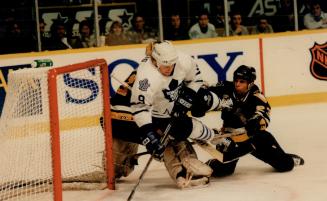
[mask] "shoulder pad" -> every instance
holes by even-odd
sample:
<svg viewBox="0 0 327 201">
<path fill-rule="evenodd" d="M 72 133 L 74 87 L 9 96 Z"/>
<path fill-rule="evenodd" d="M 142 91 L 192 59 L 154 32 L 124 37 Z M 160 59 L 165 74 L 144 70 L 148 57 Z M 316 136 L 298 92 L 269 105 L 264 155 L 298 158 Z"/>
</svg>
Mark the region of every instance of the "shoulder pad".
<svg viewBox="0 0 327 201">
<path fill-rule="evenodd" d="M 258 93 L 260 93 L 260 91 L 259 87 L 255 84 L 254 83 L 250 90 L 253 94 Z"/>
<path fill-rule="evenodd" d="M 258 92 L 257 92 L 253 94 L 255 97 L 259 98 L 262 102 L 267 103 L 268 102 L 266 98 L 262 93 Z"/>
</svg>

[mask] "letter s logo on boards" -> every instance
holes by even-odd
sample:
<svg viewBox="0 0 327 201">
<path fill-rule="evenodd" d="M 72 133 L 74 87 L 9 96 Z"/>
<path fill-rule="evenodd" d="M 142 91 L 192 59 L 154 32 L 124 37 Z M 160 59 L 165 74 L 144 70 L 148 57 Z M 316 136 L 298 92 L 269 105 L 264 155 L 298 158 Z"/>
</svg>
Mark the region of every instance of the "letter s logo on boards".
<svg viewBox="0 0 327 201">
<path fill-rule="evenodd" d="M 65 99 L 67 103 L 81 104 L 85 104 L 90 102 L 97 98 L 97 97 L 99 93 L 99 88 L 98 84 L 94 81 L 90 79 L 74 78 L 69 74 L 64 74 L 63 78 L 64 80 L 64 84 L 71 88 L 88 90 L 92 93 L 83 93 L 83 95 L 86 94 L 89 96 L 87 97 L 81 98 L 73 97 L 66 89 L 65 93 Z M 92 76 L 96 76 L 96 72 L 95 68 L 91 68 L 87 70 Z"/>
<path fill-rule="evenodd" d="M 99 88 L 98 84 L 94 81 L 89 79 L 81 78 L 74 78 L 69 74 L 64 74 L 64 84 L 69 87 L 71 88 L 82 89 L 86 89 L 90 91 L 91 95 L 90 96 L 82 99 L 81 98 L 73 97 L 66 89 L 65 94 L 65 99 L 67 103 L 84 104 L 88 103 L 96 99 L 99 93 Z M 111 78 L 110 74 L 115 70 L 113 69 L 119 68 L 120 65 L 125 65 L 129 66 L 134 69 L 136 69 L 139 65 L 136 61 L 128 59 L 119 59 L 112 62 L 108 65 L 109 71 L 109 79 L 111 82 Z M 110 93 L 112 97 L 115 93 L 115 90 L 114 90 L 112 85 L 110 82 Z M 92 76 L 96 76 L 95 75 L 96 72 L 94 68 L 88 69 Z M 124 79 L 120 81 L 124 82 Z M 84 94 L 88 94 L 90 93 L 86 93 Z"/>
</svg>

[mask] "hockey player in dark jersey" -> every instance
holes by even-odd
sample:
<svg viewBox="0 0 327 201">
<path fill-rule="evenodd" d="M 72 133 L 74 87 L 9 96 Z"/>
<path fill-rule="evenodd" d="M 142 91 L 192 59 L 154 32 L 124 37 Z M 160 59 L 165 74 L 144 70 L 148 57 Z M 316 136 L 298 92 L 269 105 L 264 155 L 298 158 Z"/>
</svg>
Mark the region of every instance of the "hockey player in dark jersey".
<svg viewBox="0 0 327 201">
<path fill-rule="evenodd" d="M 220 83 L 216 86 L 209 89 L 223 99 L 227 99 L 234 104 L 229 107 L 224 108 L 221 113 L 221 117 L 223 120 L 223 126 L 222 131 L 226 131 L 244 127 L 247 132 L 241 135 L 225 139 L 225 143 L 218 144 L 216 148 L 223 153 L 228 155 L 230 159 L 230 162 L 222 163 L 215 159 L 211 159 L 207 163 L 214 171 L 213 176 L 224 176 L 233 174 L 240 156 L 250 153 L 258 159 L 272 166 L 276 171 L 281 172 L 291 171 L 296 165 L 303 165 L 304 161 L 301 157 L 294 154 L 290 154 L 285 152 L 271 133 L 266 130 L 270 121 L 270 110 L 271 108 L 266 98 L 260 91 L 257 85 L 253 84 L 256 78 L 256 73 L 254 68 L 248 66 L 242 65 L 236 69 L 233 75 L 233 82 L 225 81 Z"/>
<path fill-rule="evenodd" d="M 136 124 L 133 120 L 132 114 L 130 110 L 130 93 L 129 87 L 131 87 L 134 82 L 136 73 L 134 70 L 124 81 L 123 79 L 124 84 L 120 85 L 115 94 L 111 96 L 110 100 L 111 108 L 112 133 L 113 139 L 113 153 L 115 169 L 115 178 L 118 179 L 121 177 L 127 177 L 134 169 L 135 165 L 137 165 L 137 154 L 139 146 L 141 143 L 138 130 L 138 126 Z"/>
</svg>

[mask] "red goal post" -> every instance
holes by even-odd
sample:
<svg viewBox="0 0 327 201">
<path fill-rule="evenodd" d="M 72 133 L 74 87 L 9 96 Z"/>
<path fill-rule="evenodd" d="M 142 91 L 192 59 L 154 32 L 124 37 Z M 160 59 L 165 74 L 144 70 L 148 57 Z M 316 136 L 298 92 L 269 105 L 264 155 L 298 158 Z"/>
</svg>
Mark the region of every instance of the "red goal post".
<svg viewBox="0 0 327 201">
<path fill-rule="evenodd" d="M 58 105 L 57 88 L 57 76 L 62 74 L 93 67 L 99 66 L 101 73 L 102 88 L 104 109 L 103 112 L 104 117 L 111 117 L 110 108 L 109 75 L 107 63 L 104 59 L 98 59 L 76 64 L 75 64 L 52 69 L 48 70 L 48 83 L 49 99 L 50 121 L 50 128 L 52 140 L 52 150 L 53 172 L 53 179 L 54 201 L 62 201 L 62 181 L 61 177 L 60 140 L 59 117 Z M 105 144 L 107 179 L 107 184 L 109 189 L 115 189 L 114 173 L 114 169 L 112 147 L 112 143 L 111 122 L 109 118 L 104 118 Z"/>
</svg>

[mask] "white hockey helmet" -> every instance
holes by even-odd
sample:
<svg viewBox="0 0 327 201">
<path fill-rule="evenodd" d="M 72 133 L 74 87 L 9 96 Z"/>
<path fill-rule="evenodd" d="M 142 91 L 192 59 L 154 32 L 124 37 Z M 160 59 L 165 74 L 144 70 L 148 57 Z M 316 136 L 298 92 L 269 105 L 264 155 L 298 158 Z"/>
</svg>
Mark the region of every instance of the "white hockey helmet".
<svg viewBox="0 0 327 201">
<path fill-rule="evenodd" d="M 171 42 L 166 40 L 160 43 L 155 43 L 153 46 L 152 52 L 151 56 L 155 59 L 158 65 L 166 65 L 164 66 L 172 65 L 176 63 L 178 58 L 177 52 L 175 48 Z"/>
</svg>

